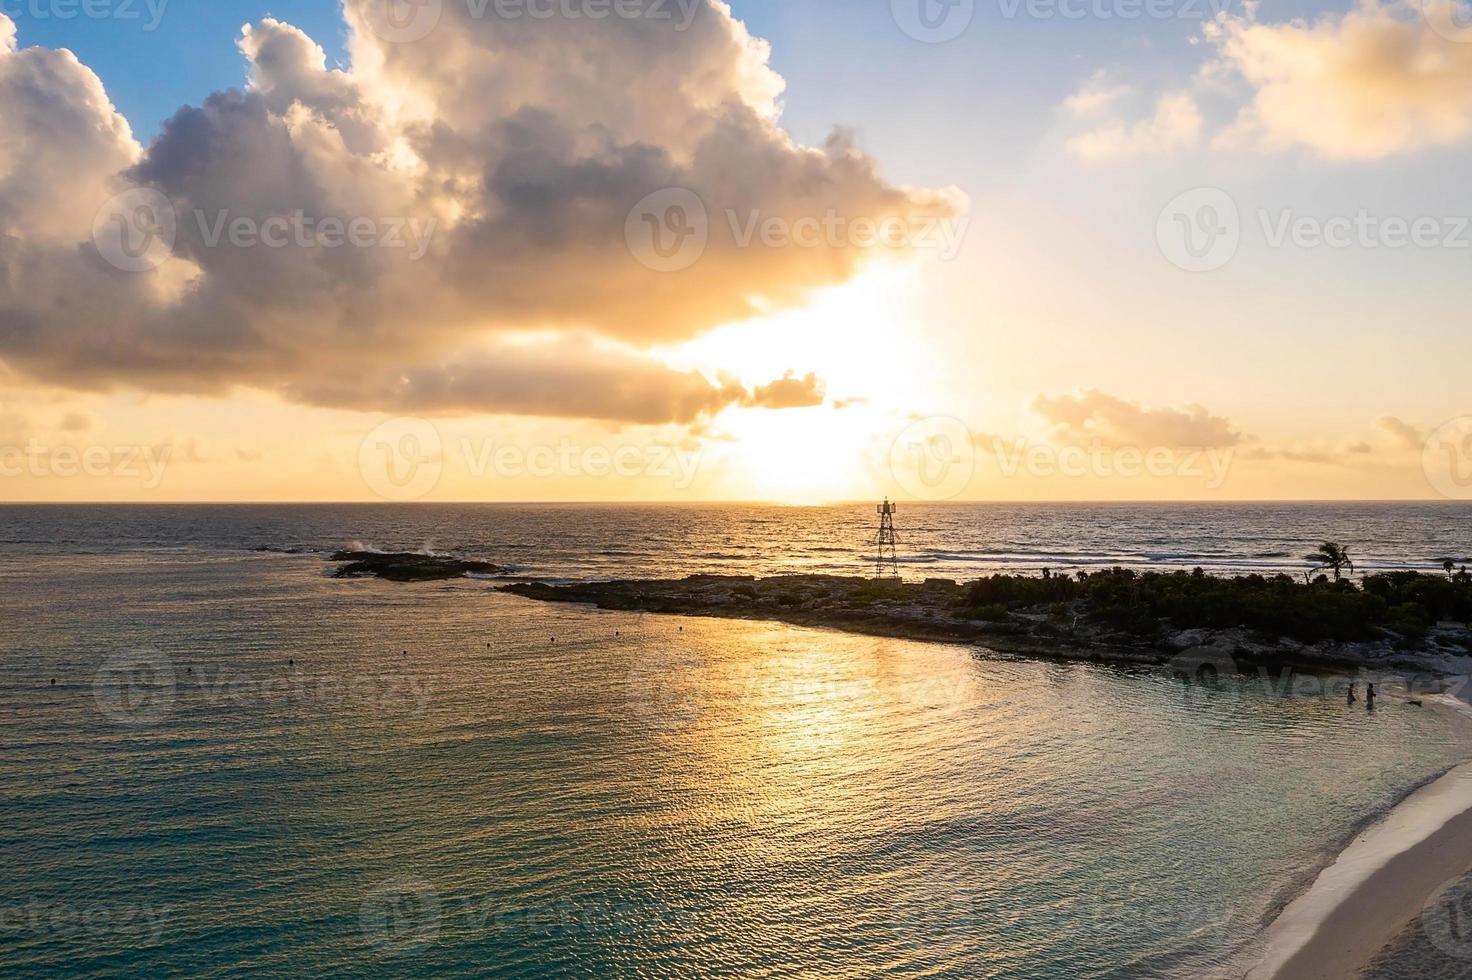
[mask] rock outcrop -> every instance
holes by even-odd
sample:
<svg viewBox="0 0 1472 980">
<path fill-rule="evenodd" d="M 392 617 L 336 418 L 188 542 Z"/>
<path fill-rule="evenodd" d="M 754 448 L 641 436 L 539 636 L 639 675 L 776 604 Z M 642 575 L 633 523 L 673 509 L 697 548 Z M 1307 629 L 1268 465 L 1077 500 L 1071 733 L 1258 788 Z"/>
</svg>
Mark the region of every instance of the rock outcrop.
<svg viewBox="0 0 1472 980">
<path fill-rule="evenodd" d="M 508 569 L 488 562 L 441 556 L 412 553 L 388 553 L 357 551 L 342 551 L 331 556 L 330 561 L 345 563 L 334 572 L 334 577 L 342 578 L 359 577 L 376 577 L 397 582 L 433 581 L 459 578 L 473 574 L 497 575 L 506 573 Z"/>
</svg>

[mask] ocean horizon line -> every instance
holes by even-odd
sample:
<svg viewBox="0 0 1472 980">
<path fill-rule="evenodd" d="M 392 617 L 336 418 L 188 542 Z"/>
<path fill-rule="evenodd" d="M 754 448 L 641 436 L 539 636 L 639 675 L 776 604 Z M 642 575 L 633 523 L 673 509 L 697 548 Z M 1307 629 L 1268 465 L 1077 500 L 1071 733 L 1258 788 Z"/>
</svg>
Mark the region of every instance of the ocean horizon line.
<svg viewBox="0 0 1472 980">
<path fill-rule="evenodd" d="M 625 500 L 425 500 L 403 501 L 356 499 L 339 500 L 243 499 L 179 500 L 30 500 L 0 501 L 0 507 L 76 507 L 99 506 L 137 507 L 190 506 L 348 506 L 426 508 L 452 506 L 568 507 L 573 506 L 694 508 L 708 506 L 759 506 L 800 510 L 873 505 L 877 499 L 838 500 L 816 503 L 794 503 L 789 501 L 752 499 L 669 500 L 653 499 Z M 1458 507 L 1472 506 L 1472 502 L 1435 497 L 1413 498 L 1303 498 L 1225 498 L 1217 500 L 1185 499 L 1037 499 L 897 500 L 899 506 L 920 507 L 989 506 L 1141 506 L 1206 507 L 1240 505 L 1380 505 Z"/>
</svg>

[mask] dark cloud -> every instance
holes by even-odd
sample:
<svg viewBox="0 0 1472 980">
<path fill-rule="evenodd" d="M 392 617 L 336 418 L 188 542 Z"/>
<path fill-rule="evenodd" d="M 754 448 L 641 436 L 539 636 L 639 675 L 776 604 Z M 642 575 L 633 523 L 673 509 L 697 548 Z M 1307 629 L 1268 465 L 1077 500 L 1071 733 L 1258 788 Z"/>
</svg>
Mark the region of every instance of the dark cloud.
<svg viewBox="0 0 1472 980">
<path fill-rule="evenodd" d="M 691 422 L 749 398 L 745 388 L 732 383 L 714 385 L 698 372 L 675 371 L 656 361 L 627 352 L 611 352 L 576 339 L 527 345 L 502 345 L 465 354 L 436 365 L 366 377 L 332 374 L 291 389 L 294 399 L 319 405 L 434 415 L 479 413 L 604 419 L 633 423 Z"/>
</svg>

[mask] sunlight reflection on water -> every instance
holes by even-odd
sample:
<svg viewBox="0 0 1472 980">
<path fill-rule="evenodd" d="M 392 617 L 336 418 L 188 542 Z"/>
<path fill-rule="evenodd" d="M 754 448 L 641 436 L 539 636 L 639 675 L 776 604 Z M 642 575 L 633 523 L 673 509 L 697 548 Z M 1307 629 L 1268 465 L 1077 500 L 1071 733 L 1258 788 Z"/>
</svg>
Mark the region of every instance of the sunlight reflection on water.
<svg viewBox="0 0 1472 980">
<path fill-rule="evenodd" d="M 471 581 L 409 586 L 329 579 L 318 557 L 227 555 L 33 557 L 0 571 L 10 610 L 0 627 L 1 853 L 0 907 L 23 910 L 0 958 L 7 971 L 477 972 L 504 975 L 759 973 L 861 977 L 884 971 L 994 977 L 1098 976 L 1205 968 L 1254 935 L 1276 900 L 1398 792 L 1463 756 L 1461 723 L 1387 700 L 1373 715 L 1326 696 L 1270 698 L 1260 680 L 1226 678 L 1216 690 L 1187 685 L 1160 672 L 993 658 L 966 649 L 746 622 L 667 618 L 530 604 Z M 136 687 L 96 683 L 107 657 L 144 649 L 173 672 Z"/>
</svg>

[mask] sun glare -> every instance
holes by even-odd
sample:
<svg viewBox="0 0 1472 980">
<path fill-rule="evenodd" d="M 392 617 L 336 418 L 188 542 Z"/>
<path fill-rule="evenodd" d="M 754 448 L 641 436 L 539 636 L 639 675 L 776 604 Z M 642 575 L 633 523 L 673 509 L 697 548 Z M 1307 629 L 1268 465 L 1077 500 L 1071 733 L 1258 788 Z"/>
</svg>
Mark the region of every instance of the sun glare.
<svg viewBox="0 0 1472 980">
<path fill-rule="evenodd" d="M 860 497 L 869 481 L 862 463 L 868 435 L 844 413 L 825 406 L 810 409 L 779 412 L 740 410 L 723 419 L 723 427 L 734 439 L 724 454 L 729 470 L 745 497 L 795 505 L 812 505 Z"/>
<path fill-rule="evenodd" d="M 728 325 L 663 353 L 673 365 L 701 369 L 713 375 L 721 370 L 735 375 L 747 385 L 764 384 L 790 370 L 800 375 L 816 370 L 826 383 L 830 400 L 846 401 L 858 398 L 903 402 L 919 387 L 908 368 L 914 355 L 893 339 L 903 335 L 913 316 L 912 290 L 916 281 L 916 266 L 904 263 L 878 261 L 848 283 L 817 292 L 805 306 L 753 320 Z"/>
<path fill-rule="evenodd" d="M 875 487 L 866 465 L 877 424 L 923 395 L 916 353 L 890 341 L 905 331 L 913 315 L 914 266 L 896 263 L 877 263 L 849 283 L 817 293 L 806 306 L 720 329 L 663 354 L 675 366 L 735 375 L 745 386 L 756 387 L 788 373 L 818 372 L 827 389 L 823 406 L 779 411 L 747 408 L 731 410 L 718 417 L 714 431 L 733 440 L 713 450 L 726 464 L 729 492 L 777 502 L 805 505 L 866 497 Z"/>
</svg>

